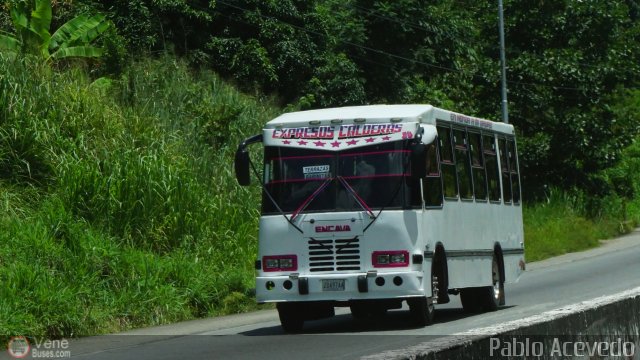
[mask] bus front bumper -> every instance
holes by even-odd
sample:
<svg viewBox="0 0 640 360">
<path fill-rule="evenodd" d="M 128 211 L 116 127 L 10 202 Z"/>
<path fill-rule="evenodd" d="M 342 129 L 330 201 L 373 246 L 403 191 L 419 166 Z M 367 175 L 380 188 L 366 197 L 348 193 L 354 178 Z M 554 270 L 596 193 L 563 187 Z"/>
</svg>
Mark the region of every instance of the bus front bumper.
<svg viewBox="0 0 640 360">
<path fill-rule="evenodd" d="M 402 271 L 404 272 L 325 274 L 293 275 L 269 276 L 260 276 L 256 278 L 256 295 L 258 303 L 296 301 L 342 301 L 376 299 L 388 299 L 412 297 L 430 295 L 432 289 L 425 289 L 422 272 L 414 271 Z"/>
</svg>

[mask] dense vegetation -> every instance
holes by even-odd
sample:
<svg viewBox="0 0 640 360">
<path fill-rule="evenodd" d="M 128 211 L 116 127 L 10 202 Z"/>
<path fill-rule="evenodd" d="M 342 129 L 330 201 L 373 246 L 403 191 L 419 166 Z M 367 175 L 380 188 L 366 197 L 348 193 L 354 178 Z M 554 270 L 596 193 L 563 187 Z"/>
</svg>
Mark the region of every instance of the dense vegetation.
<svg viewBox="0 0 640 360">
<path fill-rule="evenodd" d="M 0 52 L 0 335 L 25 334 L 56 336 L 82 335 L 251 309 L 259 190 L 237 187 L 231 169 L 232 155 L 240 139 L 258 131 L 264 122 L 285 110 L 372 103 L 425 103 L 496 120 L 500 112 L 498 48 L 495 3 L 471 1 L 350 0 L 278 1 L 238 0 L 211 1 L 151 0 L 115 1 L 80 0 L 54 2 L 50 33 L 77 19 L 102 19 L 101 14 L 111 23 L 91 45 L 101 49 L 99 58 L 44 61 L 39 54 Z M 505 0 L 510 117 L 519 132 L 528 259 L 533 260 L 597 245 L 599 239 L 632 229 L 640 219 L 640 147 L 635 141 L 640 130 L 640 45 L 640 9 L 634 0 L 600 1 L 555 1 Z M 33 2 L 16 0 L 0 2 L 0 29 L 6 38 L 20 39 L 8 9 Z"/>
<path fill-rule="evenodd" d="M 8 61 L 0 56 L 2 125 L 0 129 L 0 295 L 0 334 L 80 335 L 238 311 L 252 304 L 253 260 L 256 251 L 257 193 L 238 187 L 231 172 L 230 159 L 241 131 L 258 131 L 262 117 L 276 116 L 276 109 L 238 93 L 209 71 L 191 74 L 183 63 L 169 58 L 133 63 L 120 79 L 109 84 L 92 82 L 82 70 L 55 71 L 32 60 Z"/>
<path fill-rule="evenodd" d="M 493 119 L 500 119 L 497 5 L 491 2 L 441 0 L 432 2 L 413 0 L 390 1 L 376 0 L 295 0 L 273 1 L 241 0 L 192 1 L 176 0 L 163 1 L 151 0 L 117 1 L 77 0 L 56 2 L 54 27 L 80 14 L 106 13 L 116 29 L 102 39 L 106 55 L 99 70 L 94 67 L 94 73 L 119 73 L 129 59 L 157 52 L 168 52 L 183 57 L 194 67 L 214 70 L 248 93 L 273 95 L 280 106 L 299 109 L 371 103 L 429 103 L 462 112 Z M 595 195 L 606 195 L 616 191 L 616 187 L 603 171 L 619 161 L 623 149 L 630 144 L 640 131 L 638 82 L 640 74 L 640 8 L 636 0 L 596 1 L 549 1 L 505 0 L 510 118 L 521 134 L 524 194 L 531 199 L 545 198 L 551 184 L 565 189 L 578 188 Z M 3 28 L 10 29 L 9 20 L 5 18 Z"/>
</svg>

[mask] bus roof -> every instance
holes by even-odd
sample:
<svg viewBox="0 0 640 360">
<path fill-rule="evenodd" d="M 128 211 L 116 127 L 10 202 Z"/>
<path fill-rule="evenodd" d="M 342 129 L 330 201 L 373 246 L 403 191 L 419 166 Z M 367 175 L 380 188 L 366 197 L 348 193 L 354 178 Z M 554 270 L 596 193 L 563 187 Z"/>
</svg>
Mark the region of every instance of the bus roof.
<svg viewBox="0 0 640 360">
<path fill-rule="evenodd" d="M 330 125 L 332 120 L 341 120 L 346 124 L 353 123 L 353 119 L 366 119 L 366 123 L 387 123 L 392 119 L 401 119 L 405 121 L 411 121 L 434 124 L 436 120 L 440 120 L 458 124 L 486 128 L 488 124 L 491 129 L 501 132 L 510 134 L 514 134 L 513 125 L 500 123 L 461 114 L 438 108 L 425 104 L 410 104 L 408 105 L 370 105 L 320 109 L 286 113 L 281 115 L 270 121 L 265 125 L 265 129 L 271 129 L 279 127 L 297 127 L 325 125 Z"/>
<path fill-rule="evenodd" d="M 363 106 L 355 106 L 321 109 L 286 113 L 281 115 L 267 123 L 267 128 L 277 125 L 308 125 L 309 121 L 350 120 L 363 118 L 373 122 L 380 119 L 380 122 L 387 122 L 391 118 L 417 118 L 433 108 L 431 105 L 367 105 Z"/>
</svg>

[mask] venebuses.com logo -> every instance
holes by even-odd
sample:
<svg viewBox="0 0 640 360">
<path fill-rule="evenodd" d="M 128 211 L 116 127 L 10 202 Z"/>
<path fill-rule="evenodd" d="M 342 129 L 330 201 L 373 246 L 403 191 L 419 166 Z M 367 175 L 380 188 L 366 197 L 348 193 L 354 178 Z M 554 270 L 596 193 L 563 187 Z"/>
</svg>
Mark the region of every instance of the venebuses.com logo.
<svg viewBox="0 0 640 360">
<path fill-rule="evenodd" d="M 22 336 L 11 337 L 7 347 L 7 350 L 10 355 L 15 358 L 22 358 L 26 357 L 29 353 L 31 347 L 29 342 L 26 337 Z"/>
<path fill-rule="evenodd" d="M 7 345 L 7 352 L 11 357 L 19 359 L 27 357 L 29 355 L 33 358 L 55 359 L 62 358 L 71 358 L 71 352 L 69 349 L 69 342 L 67 339 L 53 340 L 34 338 L 31 342 L 24 336 L 14 336 L 9 341 Z"/>
</svg>

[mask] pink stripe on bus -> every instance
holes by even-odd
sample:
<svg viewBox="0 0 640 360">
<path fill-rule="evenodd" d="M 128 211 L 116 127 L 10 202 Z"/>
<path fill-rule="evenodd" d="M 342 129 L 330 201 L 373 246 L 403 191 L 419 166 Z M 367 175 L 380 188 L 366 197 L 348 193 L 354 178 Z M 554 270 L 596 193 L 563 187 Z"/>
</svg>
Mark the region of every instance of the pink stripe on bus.
<svg viewBox="0 0 640 360">
<path fill-rule="evenodd" d="M 343 176 L 344 179 L 366 179 L 373 178 L 392 177 L 399 177 L 410 176 L 410 172 L 405 174 L 383 174 L 377 175 L 357 176 Z"/>
<path fill-rule="evenodd" d="M 343 154 L 339 154 L 339 157 L 357 156 L 372 155 L 382 154 L 397 153 L 410 153 L 410 151 L 408 150 L 390 150 L 388 151 L 365 152 L 355 153 Z"/>
<path fill-rule="evenodd" d="M 336 155 L 314 155 L 310 156 L 296 156 L 282 157 L 278 157 L 270 159 L 271 160 L 281 160 L 300 159 L 307 159 L 326 158 L 332 158 Z"/>
</svg>

